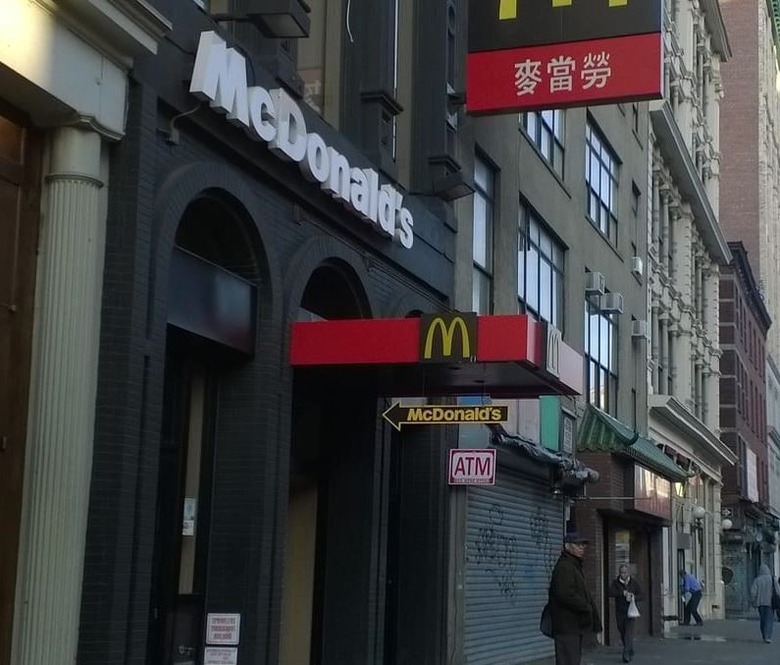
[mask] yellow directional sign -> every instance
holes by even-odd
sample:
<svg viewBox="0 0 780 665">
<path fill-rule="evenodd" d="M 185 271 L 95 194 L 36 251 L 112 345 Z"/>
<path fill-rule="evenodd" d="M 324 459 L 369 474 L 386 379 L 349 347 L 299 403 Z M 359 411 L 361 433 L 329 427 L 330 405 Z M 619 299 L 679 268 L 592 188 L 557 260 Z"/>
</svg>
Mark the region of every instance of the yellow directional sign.
<svg viewBox="0 0 780 665">
<path fill-rule="evenodd" d="M 381 415 L 400 432 L 402 425 L 441 425 L 464 424 L 492 424 L 505 422 L 508 418 L 508 406 L 481 406 L 433 405 L 406 406 L 396 402 Z"/>
</svg>

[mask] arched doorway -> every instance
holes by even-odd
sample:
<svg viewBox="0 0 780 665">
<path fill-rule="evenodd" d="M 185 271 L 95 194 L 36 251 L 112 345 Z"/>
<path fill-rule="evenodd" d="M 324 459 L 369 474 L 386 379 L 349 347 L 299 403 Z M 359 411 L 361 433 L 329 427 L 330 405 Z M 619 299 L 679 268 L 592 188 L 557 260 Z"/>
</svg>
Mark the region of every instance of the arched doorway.
<svg viewBox="0 0 780 665">
<path fill-rule="evenodd" d="M 150 661 L 166 665 L 197 665 L 202 661 L 203 630 L 207 600 L 214 473 L 217 467 L 220 411 L 224 406 L 220 391 L 226 377 L 248 363 L 253 355 L 256 335 L 257 294 L 260 274 L 251 223 L 240 208 L 218 192 L 208 192 L 193 200 L 186 209 L 178 227 L 170 261 L 165 362 L 152 588 Z"/>
<path fill-rule="evenodd" d="M 284 563 L 280 665 L 299 665 L 358 662 L 371 638 L 365 622 L 367 596 L 372 585 L 371 560 L 373 511 L 375 506 L 374 489 L 382 480 L 375 470 L 376 456 L 383 453 L 376 446 L 376 393 L 370 384 L 347 380 L 335 373 L 313 376 L 294 375 L 289 486 Z M 300 302 L 297 320 L 361 318 L 370 316 L 366 297 L 352 269 L 343 262 L 334 260 L 323 264 L 312 273 Z"/>
</svg>

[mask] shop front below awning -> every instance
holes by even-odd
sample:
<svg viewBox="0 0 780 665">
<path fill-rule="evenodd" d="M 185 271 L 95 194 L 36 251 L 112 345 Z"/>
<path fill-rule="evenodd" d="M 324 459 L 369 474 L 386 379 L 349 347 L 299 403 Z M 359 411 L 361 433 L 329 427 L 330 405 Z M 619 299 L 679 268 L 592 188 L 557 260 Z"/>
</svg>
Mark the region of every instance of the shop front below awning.
<svg viewBox="0 0 780 665">
<path fill-rule="evenodd" d="M 691 474 L 679 466 L 648 438 L 642 436 L 637 432 L 612 416 L 592 405 L 588 405 L 585 415 L 580 425 L 577 448 L 578 452 L 606 452 L 630 458 L 639 464 L 673 482 L 683 482 L 688 480 Z"/>
<path fill-rule="evenodd" d="M 290 364 L 298 370 L 327 378 L 371 378 L 380 394 L 398 396 L 484 395 L 499 398 L 526 398 L 544 395 L 574 395 L 583 393 L 583 358 L 563 341 L 558 330 L 527 315 L 481 316 L 471 313 L 437 313 L 401 319 L 361 319 L 297 322 L 292 325 Z"/>
</svg>

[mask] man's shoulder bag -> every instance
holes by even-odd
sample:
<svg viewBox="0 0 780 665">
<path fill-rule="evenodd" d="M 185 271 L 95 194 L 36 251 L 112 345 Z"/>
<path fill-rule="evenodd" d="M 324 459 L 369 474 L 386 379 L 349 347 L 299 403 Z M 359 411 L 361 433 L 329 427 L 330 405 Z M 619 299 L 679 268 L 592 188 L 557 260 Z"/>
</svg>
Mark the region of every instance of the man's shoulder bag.
<svg viewBox="0 0 780 665">
<path fill-rule="evenodd" d="M 542 611 L 539 628 L 541 633 L 547 637 L 552 638 L 553 635 L 552 617 L 549 600 L 545 605 Z"/>
</svg>

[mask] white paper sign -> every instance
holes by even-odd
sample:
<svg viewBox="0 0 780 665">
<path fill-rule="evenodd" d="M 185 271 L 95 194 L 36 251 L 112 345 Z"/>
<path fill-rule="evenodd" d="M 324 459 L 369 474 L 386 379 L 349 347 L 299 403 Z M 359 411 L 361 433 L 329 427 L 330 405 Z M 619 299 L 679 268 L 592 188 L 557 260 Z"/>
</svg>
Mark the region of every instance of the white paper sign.
<svg viewBox="0 0 780 665">
<path fill-rule="evenodd" d="M 237 657 L 238 649 L 235 647 L 212 647 L 206 646 L 204 652 L 204 656 L 203 665 L 237 665 Z"/>
<path fill-rule="evenodd" d="M 195 524 L 197 516 L 197 499 L 193 498 L 185 498 L 183 509 L 183 518 L 182 535 L 187 536 L 195 536 Z"/>
<path fill-rule="evenodd" d="M 747 486 L 747 491 L 748 499 L 754 502 L 759 502 L 759 492 L 757 470 L 757 457 L 756 453 L 749 449 L 746 449 L 746 464 Z"/>
<path fill-rule="evenodd" d="M 206 640 L 207 644 L 220 645 L 239 645 L 240 622 L 241 614 L 225 614 L 209 613 L 207 616 L 207 623 Z"/>
</svg>

